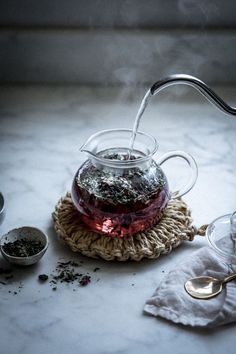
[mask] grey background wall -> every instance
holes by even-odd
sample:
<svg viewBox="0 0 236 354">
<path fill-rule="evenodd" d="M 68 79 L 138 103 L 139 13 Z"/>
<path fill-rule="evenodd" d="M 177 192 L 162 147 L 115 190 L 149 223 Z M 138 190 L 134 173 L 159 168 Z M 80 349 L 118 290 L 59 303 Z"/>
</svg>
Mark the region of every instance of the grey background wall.
<svg viewBox="0 0 236 354">
<path fill-rule="evenodd" d="M 115 84 L 128 85 L 149 83 L 158 78 L 172 73 L 183 72 L 198 76 L 209 82 L 236 84 L 236 0 L 93 0 L 20 0 L 0 0 L 0 79 L 1 83 L 18 82 L 73 83 L 107 85 Z"/>
</svg>

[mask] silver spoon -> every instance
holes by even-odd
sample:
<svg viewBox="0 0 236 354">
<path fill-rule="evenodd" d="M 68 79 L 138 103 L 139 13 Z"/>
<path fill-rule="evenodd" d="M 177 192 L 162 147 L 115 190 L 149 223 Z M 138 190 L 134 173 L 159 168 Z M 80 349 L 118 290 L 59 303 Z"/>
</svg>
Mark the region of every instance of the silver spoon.
<svg viewBox="0 0 236 354">
<path fill-rule="evenodd" d="M 222 291 L 223 287 L 226 283 L 235 279 L 236 279 L 236 273 L 226 277 L 222 280 L 217 279 L 213 277 L 207 276 L 202 276 L 194 278 L 191 279 L 186 282 L 184 287 L 185 287 L 186 292 L 191 296 L 198 299 L 208 299 L 213 297 L 217 295 Z"/>
</svg>

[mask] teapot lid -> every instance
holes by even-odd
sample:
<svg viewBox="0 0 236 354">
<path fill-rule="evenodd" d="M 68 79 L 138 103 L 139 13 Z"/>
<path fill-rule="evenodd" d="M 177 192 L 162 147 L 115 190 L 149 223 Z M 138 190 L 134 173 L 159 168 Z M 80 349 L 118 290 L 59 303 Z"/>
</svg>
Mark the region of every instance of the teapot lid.
<svg viewBox="0 0 236 354">
<path fill-rule="evenodd" d="M 236 264 L 236 212 L 232 213 L 234 214 L 229 214 L 221 216 L 214 220 L 208 227 L 206 231 L 206 235 L 209 243 L 212 248 L 216 253 L 219 256 L 228 262 Z"/>
</svg>

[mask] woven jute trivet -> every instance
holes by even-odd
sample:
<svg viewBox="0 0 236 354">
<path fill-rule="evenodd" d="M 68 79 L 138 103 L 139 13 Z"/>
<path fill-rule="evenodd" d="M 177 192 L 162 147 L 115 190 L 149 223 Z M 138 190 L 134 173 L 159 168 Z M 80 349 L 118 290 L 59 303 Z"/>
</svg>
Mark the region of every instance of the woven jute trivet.
<svg viewBox="0 0 236 354">
<path fill-rule="evenodd" d="M 59 238 L 69 245 L 74 252 L 78 252 L 89 257 L 96 258 L 102 258 L 108 261 L 115 260 L 121 261 L 132 260 L 139 261 L 144 258 L 149 258 L 153 259 L 157 258 L 162 254 L 168 254 L 175 248 L 180 245 L 182 241 L 187 240 L 192 241 L 195 235 L 204 236 L 207 225 L 203 225 L 198 229 L 192 225 L 191 213 L 186 204 L 182 199 L 171 200 L 166 208 L 162 218 L 158 223 L 150 229 L 144 232 L 122 238 L 115 238 L 99 234 L 89 230 L 80 220 L 79 215 L 72 202 L 70 194 L 68 192 L 65 197 L 61 198 L 57 204 L 53 213 L 54 226 Z"/>
</svg>

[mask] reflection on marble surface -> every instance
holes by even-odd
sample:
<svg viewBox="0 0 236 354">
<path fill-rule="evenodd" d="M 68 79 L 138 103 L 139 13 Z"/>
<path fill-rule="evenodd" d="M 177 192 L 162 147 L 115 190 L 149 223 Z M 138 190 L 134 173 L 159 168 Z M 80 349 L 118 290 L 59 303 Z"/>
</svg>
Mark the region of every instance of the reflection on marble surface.
<svg viewBox="0 0 236 354">
<path fill-rule="evenodd" d="M 213 332 L 186 329 L 161 320 L 142 315 L 143 305 L 164 275 L 193 251 L 206 243 L 205 238 L 198 238 L 191 243 L 186 243 L 169 255 L 154 261 L 120 263 L 89 259 L 73 253 L 58 241 L 52 225 L 51 214 L 58 199 L 70 189 L 73 176 L 85 156 L 79 152 L 79 147 L 90 134 L 100 129 L 122 127 L 131 128 L 140 101 L 146 90 L 139 89 L 133 94 L 130 90 L 66 87 L 2 87 L 0 99 L 0 190 L 4 194 L 6 203 L 6 216 L 0 231 L 2 235 L 10 229 L 25 225 L 37 226 L 49 235 L 50 247 L 40 263 L 29 268 L 17 270 L 9 286 L 0 284 L 1 296 L 0 307 L 1 341 L 1 353 L 82 353 L 174 353 L 184 354 L 234 352 L 234 326 L 228 326 Z M 236 209 L 236 151 L 235 147 L 236 129 L 236 119 L 230 118 L 217 111 L 195 93 L 187 94 L 185 90 L 172 91 L 168 89 L 166 93 L 152 99 L 139 128 L 155 136 L 160 144 L 160 153 L 174 149 L 185 150 L 194 156 L 199 166 L 199 178 L 193 190 L 184 197 L 192 210 L 194 219 L 197 226 L 211 221 L 218 216 L 229 213 Z M 58 259 L 84 261 L 80 268 L 82 273 L 89 273 L 92 278 L 91 285 L 74 289 L 72 285 L 59 284 L 57 291 L 52 291 L 50 284 L 39 284 L 37 278 L 39 273 L 52 273 Z M 172 184 L 178 184 L 182 176 L 182 165 L 166 166 Z M 217 92 L 232 105 L 236 106 L 236 89 L 218 88 Z M 0 267 L 6 267 L 6 263 L 0 258 Z M 23 287 L 18 289 L 21 280 Z M 97 266 L 100 270 L 93 272 Z"/>
</svg>

